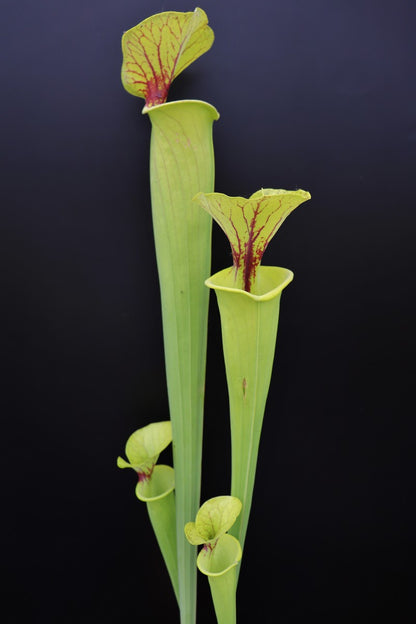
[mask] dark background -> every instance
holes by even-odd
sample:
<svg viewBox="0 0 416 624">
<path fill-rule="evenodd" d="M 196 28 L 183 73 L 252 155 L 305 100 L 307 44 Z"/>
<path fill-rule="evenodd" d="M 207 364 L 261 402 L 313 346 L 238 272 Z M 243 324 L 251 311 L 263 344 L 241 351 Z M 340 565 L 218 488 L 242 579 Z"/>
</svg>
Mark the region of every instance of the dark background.
<svg viewBox="0 0 416 624">
<path fill-rule="evenodd" d="M 239 622 L 379 622 L 382 615 L 395 624 L 415 621 L 413 568 L 415 555 L 414 464 L 415 233 L 414 186 L 416 154 L 414 1 L 374 0 L 205 0 L 203 5 L 217 37 L 213 48 L 175 81 L 168 99 L 201 98 L 213 103 L 222 115 L 214 129 L 217 168 L 216 191 L 247 196 L 261 187 L 305 188 L 313 197 L 291 215 L 267 251 L 263 262 L 292 268 L 296 279 L 283 295 L 275 366 L 265 420 L 254 503 L 238 597 Z M 120 83 L 120 34 L 149 15 L 164 10 L 193 10 L 195 5 L 183 2 L 84 0 L 2 1 L 1 133 L 3 398 L 2 421 L 2 621 L 6 623 L 62 623 L 179 622 L 169 583 L 143 508 L 134 496 L 135 474 L 117 470 L 115 462 L 131 432 L 142 425 L 168 417 L 157 278 L 153 247 L 148 180 L 149 120 L 139 115 L 143 103 L 125 92 Z M 203 498 L 229 491 L 228 410 L 216 304 L 212 297 L 208 361 Z M 214 231 L 213 272 L 231 264 L 228 243 L 217 227 Z M 215 622 L 205 577 L 200 577 L 199 624 Z"/>
</svg>

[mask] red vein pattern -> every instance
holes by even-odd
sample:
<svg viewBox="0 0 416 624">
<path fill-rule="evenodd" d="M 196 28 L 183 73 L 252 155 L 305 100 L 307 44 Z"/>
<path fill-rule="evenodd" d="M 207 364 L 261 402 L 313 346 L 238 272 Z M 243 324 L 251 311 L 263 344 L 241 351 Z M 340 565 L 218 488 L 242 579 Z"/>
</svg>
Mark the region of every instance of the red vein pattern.
<svg viewBox="0 0 416 624">
<path fill-rule="evenodd" d="M 255 281 L 257 269 L 261 262 L 264 253 L 270 241 L 288 215 L 299 205 L 310 198 L 310 193 L 301 190 L 293 191 L 262 189 L 247 199 L 240 197 L 231 197 L 218 193 L 206 194 L 200 193 L 196 198 L 220 226 L 228 237 L 231 247 L 236 281 L 246 292 L 251 292 Z"/>
<path fill-rule="evenodd" d="M 205 12 L 197 8 L 193 13 L 166 12 L 157 14 L 145 20 L 133 28 L 124 33 L 122 40 L 123 57 L 122 76 L 122 82 L 127 91 L 134 95 L 144 98 L 148 108 L 165 102 L 173 79 L 190 64 L 210 48 L 215 38 L 209 25 Z"/>
</svg>

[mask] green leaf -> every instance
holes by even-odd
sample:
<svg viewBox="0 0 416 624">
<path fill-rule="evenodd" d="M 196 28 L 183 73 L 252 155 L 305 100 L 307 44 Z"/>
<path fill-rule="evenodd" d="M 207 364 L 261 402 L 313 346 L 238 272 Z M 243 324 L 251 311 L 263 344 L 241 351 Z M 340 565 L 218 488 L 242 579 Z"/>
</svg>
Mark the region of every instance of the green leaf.
<svg viewBox="0 0 416 624">
<path fill-rule="evenodd" d="M 136 431 L 128 438 L 125 449 L 128 462 L 118 456 L 117 463 L 118 467 L 123 468 L 133 468 L 136 472 L 144 474 L 150 474 L 158 459 L 159 455 L 172 441 L 172 430 L 170 421 L 161 421 L 163 422 L 152 423 Z"/>
<path fill-rule="evenodd" d="M 195 522 L 190 522 L 185 525 L 185 533 L 188 540 L 192 545 L 208 544 L 217 540 L 231 528 L 239 514 L 242 506 L 241 502 L 238 498 L 231 496 L 220 496 L 209 499 L 202 505 L 197 514 Z"/>
<path fill-rule="evenodd" d="M 255 288 L 256 273 L 264 252 L 272 238 L 288 215 L 298 206 L 310 198 L 310 194 L 304 190 L 290 191 L 279 189 L 261 189 L 247 199 L 242 197 L 232 197 L 219 193 L 198 193 L 194 198 L 213 218 L 220 226 L 228 238 L 232 249 L 235 286 L 251 293 Z"/>
<path fill-rule="evenodd" d="M 133 95 L 144 98 L 148 108 L 165 102 L 173 79 L 189 65 L 210 48 L 214 40 L 214 33 L 208 25 L 206 13 L 201 8 L 197 8 L 192 12 L 185 13 L 169 11 L 157 14 L 148 18 L 123 34 L 122 40 L 123 62 L 121 76 L 124 88 Z"/>
</svg>

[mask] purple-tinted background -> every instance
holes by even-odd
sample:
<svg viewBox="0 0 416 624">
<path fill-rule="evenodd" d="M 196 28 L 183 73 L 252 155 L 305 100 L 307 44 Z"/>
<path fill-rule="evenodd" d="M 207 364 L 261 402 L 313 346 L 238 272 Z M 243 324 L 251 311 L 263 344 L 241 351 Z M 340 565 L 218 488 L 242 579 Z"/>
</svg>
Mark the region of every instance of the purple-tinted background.
<svg viewBox="0 0 416 624">
<path fill-rule="evenodd" d="M 177 79 L 168 99 L 199 98 L 215 104 L 222 116 L 215 125 L 216 191 L 246 196 L 261 187 L 306 188 L 314 198 L 290 216 L 264 256 L 264 263 L 286 266 L 295 271 L 295 281 L 283 294 L 276 363 L 264 425 L 257 484 L 239 591 L 239 624 L 257 621 L 284 624 L 378 622 L 383 615 L 396 624 L 414 622 L 414 458 L 415 238 L 414 186 L 416 155 L 414 2 L 377 0 L 206 0 L 203 4 L 216 35 L 214 48 Z M 130 433 L 141 425 L 168 417 L 157 278 L 152 237 L 148 180 L 149 122 L 139 114 L 143 103 L 124 92 L 120 82 L 120 34 L 154 12 L 193 9 L 195 5 L 184 2 L 84 0 L 2 1 L 1 135 L 3 372 L 2 528 L 3 623 L 116 624 L 126 621 L 170 624 L 179 621 L 168 581 L 143 506 L 134 498 L 135 475 L 117 470 L 115 460 Z M 216 304 L 211 298 L 203 498 L 229 491 L 228 409 Z M 214 228 L 213 271 L 231 263 L 226 239 Z M 215 622 L 206 580 L 200 577 L 199 624 Z"/>
</svg>

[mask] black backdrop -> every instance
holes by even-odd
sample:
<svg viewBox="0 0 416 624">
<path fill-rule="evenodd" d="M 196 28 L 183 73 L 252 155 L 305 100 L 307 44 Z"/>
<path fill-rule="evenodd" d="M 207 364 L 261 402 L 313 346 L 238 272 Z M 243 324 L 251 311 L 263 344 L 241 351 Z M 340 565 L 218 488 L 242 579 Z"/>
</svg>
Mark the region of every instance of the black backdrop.
<svg viewBox="0 0 416 624">
<path fill-rule="evenodd" d="M 415 223 L 413 191 L 416 146 L 414 2 L 378 0 L 205 0 L 204 5 L 217 38 L 212 49 L 176 80 L 168 99 L 199 98 L 213 103 L 222 115 L 214 130 L 217 169 L 216 190 L 245 197 L 261 187 L 305 188 L 313 199 L 292 214 L 266 252 L 264 263 L 291 267 L 296 279 L 283 295 L 276 360 L 264 426 L 253 511 L 239 589 L 239 622 L 377 622 L 383 614 L 396 623 L 414 621 L 413 592 L 414 530 L 414 325 Z M 2 1 L 1 126 L 3 381 L 2 519 L 3 621 L 55 623 L 178 622 L 176 609 L 145 511 L 134 497 L 135 475 L 117 469 L 114 462 L 134 428 L 167 417 L 159 296 L 152 238 L 148 178 L 149 121 L 139 115 L 143 103 L 125 92 L 120 85 L 120 34 L 154 12 L 193 9 L 187 2 L 83 0 Z M 229 479 L 228 411 L 216 305 L 212 297 L 207 380 L 203 498 L 227 492 Z M 231 264 L 228 243 L 215 227 L 212 271 Z M 205 578 L 200 577 L 199 624 L 215 621 Z"/>
</svg>

